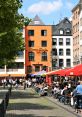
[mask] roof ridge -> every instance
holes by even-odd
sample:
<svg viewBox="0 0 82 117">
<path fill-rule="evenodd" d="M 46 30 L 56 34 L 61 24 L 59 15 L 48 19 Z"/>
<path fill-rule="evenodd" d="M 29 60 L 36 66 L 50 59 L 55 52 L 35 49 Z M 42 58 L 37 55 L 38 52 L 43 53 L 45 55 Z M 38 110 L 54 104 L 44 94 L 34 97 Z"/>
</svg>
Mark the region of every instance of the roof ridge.
<svg viewBox="0 0 82 117">
<path fill-rule="evenodd" d="M 29 25 L 45 25 L 38 15 L 37 15 L 33 18 L 32 22 L 29 23 Z"/>
</svg>

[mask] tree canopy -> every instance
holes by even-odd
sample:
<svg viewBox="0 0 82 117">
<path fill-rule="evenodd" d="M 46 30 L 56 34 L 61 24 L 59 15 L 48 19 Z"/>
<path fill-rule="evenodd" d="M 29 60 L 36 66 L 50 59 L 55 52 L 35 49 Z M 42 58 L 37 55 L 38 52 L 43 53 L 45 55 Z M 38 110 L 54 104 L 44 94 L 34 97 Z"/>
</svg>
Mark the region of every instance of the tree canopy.
<svg viewBox="0 0 82 117">
<path fill-rule="evenodd" d="M 25 17 L 24 20 L 24 24 L 25 26 L 29 25 L 29 23 L 33 20 L 28 18 L 29 17 Z"/>
<path fill-rule="evenodd" d="M 22 33 L 19 31 L 22 29 L 24 21 L 24 19 L 23 15 L 22 15 L 18 13 L 18 9 L 22 7 L 22 1 L 20 0 L 0 0 L 0 64 L 3 63 L 7 62 L 6 63 L 6 64 L 11 61 L 15 58 L 18 52 L 19 51 L 24 49 L 24 43 L 22 37 Z"/>
</svg>

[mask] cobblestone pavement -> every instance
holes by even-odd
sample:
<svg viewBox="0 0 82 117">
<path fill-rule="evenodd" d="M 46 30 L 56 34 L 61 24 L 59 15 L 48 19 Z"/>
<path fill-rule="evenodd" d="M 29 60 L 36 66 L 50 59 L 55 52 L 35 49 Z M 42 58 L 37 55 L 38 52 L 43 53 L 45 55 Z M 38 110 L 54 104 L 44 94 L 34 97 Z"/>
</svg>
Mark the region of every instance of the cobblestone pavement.
<svg viewBox="0 0 82 117">
<path fill-rule="evenodd" d="M 12 91 L 12 95 L 11 95 L 8 108 L 6 113 L 6 117 L 82 117 L 78 115 L 77 115 L 71 107 L 69 109 L 69 107 L 67 108 L 62 106 L 62 104 L 59 104 L 56 100 L 51 97 L 38 97 L 40 96 L 36 94 L 32 88 L 29 88 L 25 90 L 21 89 L 22 90 L 14 90 Z"/>
</svg>

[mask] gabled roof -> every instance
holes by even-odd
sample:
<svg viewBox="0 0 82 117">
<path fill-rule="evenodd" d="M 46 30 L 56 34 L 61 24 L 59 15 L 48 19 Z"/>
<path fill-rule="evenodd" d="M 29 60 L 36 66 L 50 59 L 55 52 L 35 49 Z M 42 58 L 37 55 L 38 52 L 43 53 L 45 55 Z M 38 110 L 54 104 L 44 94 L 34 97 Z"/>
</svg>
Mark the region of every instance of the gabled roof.
<svg viewBox="0 0 82 117">
<path fill-rule="evenodd" d="M 32 22 L 29 23 L 29 25 L 45 25 L 41 19 L 40 19 L 38 15 L 36 15 L 32 21 Z"/>
<path fill-rule="evenodd" d="M 82 0 L 79 0 L 78 4 L 72 9 L 72 13 L 73 12 L 79 7 L 81 11 L 82 9 Z"/>
<path fill-rule="evenodd" d="M 55 25 L 52 26 L 52 33 L 54 34 L 51 34 L 56 36 L 57 35 L 58 36 L 59 34 L 60 36 L 59 31 L 61 28 L 64 32 L 63 36 L 64 35 L 66 35 L 65 31 L 67 30 L 65 29 L 70 29 L 71 32 L 72 30 L 72 26 L 71 21 L 69 21 L 67 17 L 63 19 L 59 24 Z M 71 33 L 71 35 L 72 35 L 72 34 Z"/>
</svg>

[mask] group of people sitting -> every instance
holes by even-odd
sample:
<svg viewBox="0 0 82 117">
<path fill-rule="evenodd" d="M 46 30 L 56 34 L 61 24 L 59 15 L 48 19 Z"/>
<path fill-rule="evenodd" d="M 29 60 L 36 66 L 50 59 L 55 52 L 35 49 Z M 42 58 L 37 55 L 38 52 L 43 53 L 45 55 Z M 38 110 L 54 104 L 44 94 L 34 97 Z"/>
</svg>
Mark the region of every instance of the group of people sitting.
<svg viewBox="0 0 82 117">
<path fill-rule="evenodd" d="M 55 90 L 53 92 L 55 93 L 53 93 L 55 98 L 56 98 L 61 102 L 65 104 L 68 104 L 74 107 L 77 113 L 80 112 L 81 112 L 82 106 L 82 81 L 80 81 L 76 84 L 78 85 L 74 88 L 70 85 L 72 84 L 64 84 L 64 86 L 65 87 L 61 88 L 58 86 L 56 84 L 53 90 Z"/>
<path fill-rule="evenodd" d="M 6 79 L 2 80 L 3 87 L 5 88 L 5 86 L 15 86 L 13 87 L 18 88 L 19 85 L 23 85 L 25 90 L 28 86 L 29 87 L 33 86 L 38 94 L 41 96 L 52 96 L 57 99 L 62 103 L 71 105 L 71 106 L 75 107 L 75 108 L 77 112 L 81 111 L 82 107 L 82 81 L 78 82 L 79 83 L 75 86 L 77 87 L 72 87 L 71 83 L 69 82 L 59 83 L 61 82 L 55 82 L 51 85 L 49 85 L 45 82 L 44 81 L 43 79 L 37 79 L 39 80 L 35 79 L 26 79 L 28 80 L 24 79 L 16 79 L 14 80 L 12 78 Z"/>
<path fill-rule="evenodd" d="M 44 83 L 40 84 L 36 84 L 35 86 L 35 90 L 39 93 L 40 96 L 52 96 L 57 99 L 62 103 L 66 104 L 70 104 L 69 105 L 74 107 L 77 113 L 81 111 L 82 107 L 82 82 L 78 82 L 77 86 L 76 87 L 72 87 L 70 83 L 68 83 L 60 84 L 59 82 L 55 82 L 52 86 L 50 86 Z"/>
</svg>

